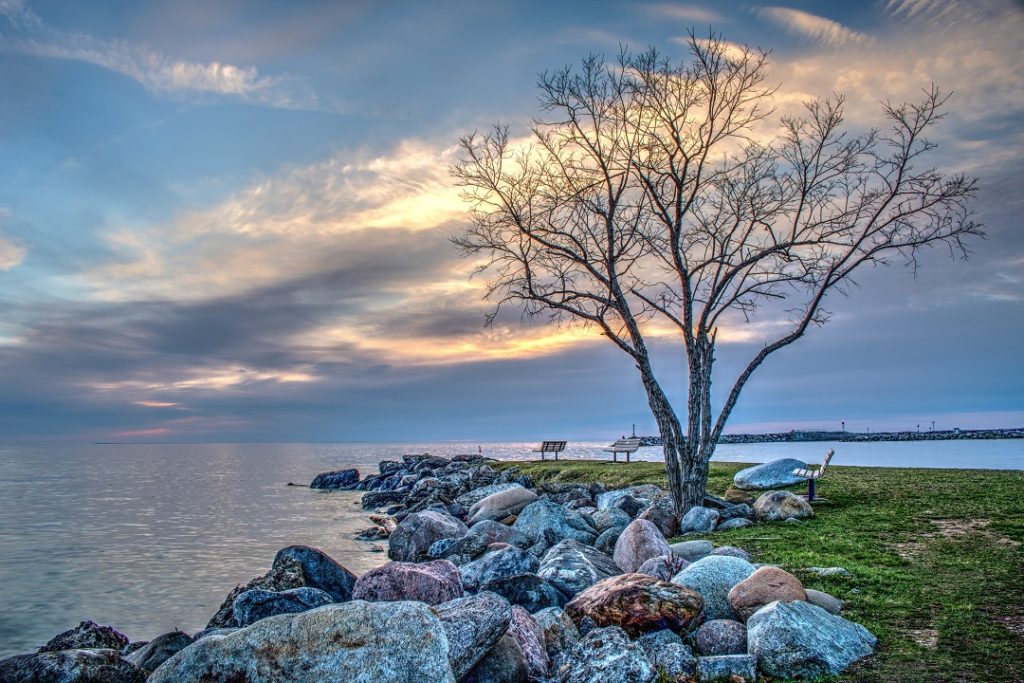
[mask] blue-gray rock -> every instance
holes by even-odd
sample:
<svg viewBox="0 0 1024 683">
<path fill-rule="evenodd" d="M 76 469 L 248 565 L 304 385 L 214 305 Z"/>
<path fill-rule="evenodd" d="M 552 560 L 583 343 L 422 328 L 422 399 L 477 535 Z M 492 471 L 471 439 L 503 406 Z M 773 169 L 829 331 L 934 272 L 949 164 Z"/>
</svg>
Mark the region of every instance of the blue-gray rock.
<svg viewBox="0 0 1024 683">
<path fill-rule="evenodd" d="M 651 502 L 646 499 L 637 498 L 631 495 L 627 494 L 616 499 L 610 506 L 619 509 L 626 513 L 631 519 L 640 514 Z"/>
<path fill-rule="evenodd" d="M 840 674 L 854 662 L 873 653 L 878 640 L 864 627 L 832 614 L 821 608 L 804 601 L 784 602 L 775 601 L 754 613 L 748 620 L 748 652 L 757 657 L 761 668 L 767 674 L 782 678 L 813 678 Z"/>
<path fill-rule="evenodd" d="M 547 551 L 541 561 L 537 574 L 569 598 L 573 597 L 601 580 L 620 574 L 621 571 L 612 558 L 596 549 L 571 539 L 567 539 L 558 543 Z"/>
<path fill-rule="evenodd" d="M 311 483 L 310 488 L 315 489 L 338 490 L 347 489 L 351 487 L 359 481 L 360 476 L 357 469 L 346 469 L 338 471 L 326 472 L 317 475 Z"/>
<path fill-rule="evenodd" d="M 528 505 L 538 500 L 537 494 L 520 486 L 515 486 L 508 489 L 494 493 L 475 503 L 469 510 L 469 517 L 468 522 L 472 524 L 485 520 L 501 520 L 513 515 L 517 515 Z"/>
<path fill-rule="evenodd" d="M 712 541 L 702 540 L 695 540 L 675 543 L 670 545 L 670 549 L 672 553 L 690 562 L 692 562 L 711 554 L 714 548 Z"/>
<path fill-rule="evenodd" d="M 543 632 L 533 617 L 522 606 L 512 606 L 512 619 L 511 619 L 508 632 L 513 635 L 522 653 L 527 665 L 527 669 L 531 680 L 538 680 L 547 676 L 550 663 L 546 652 Z"/>
<path fill-rule="evenodd" d="M 459 683 L 527 683 L 531 681 L 529 669 L 524 653 L 511 632 L 506 631 L 496 643 L 464 678 L 459 679 Z"/>
<path fill-rule="evenodd" d="M 147 683 L 335 683 L 408 683 L 412 681 L 454 683 L 448 657 L 448 640 L 442 623 L 426 604 L 414 602 L 380 602 L 350 601 L 300 613 L 269 618 L 229 634 L 205 637 L 171 657 L 152 674 Z"/>
<path fill-rule="evenodd" d="M 637 569 L 637 573 L 644 574 L 665 581 L 670 581 L 672 577 L 690 564 L 685 560 L 673 554 L 669 554 L 647 560 Z"/>
<path fill-rule="evenodd" d="M 666 496 L 658 499 L 654 501 L 638 515 L 638 519 L 645 519 L 650 521 L 655 524 L 666 538 L 674 537 L 680 533 L 680 526 L 679 519 L 675 512 L 674 504 L 671 498 Z"/>
<path fill-rule="evenodd" d="M 806 571 L 820 577 L 833 577 L 852 578 L 852 573 L 842 567 L 808 567 Z"/>
<path fill-rule="evenodd" d="M 432 609 L 441 622 L 448 639 L 450 665 L 456 679 L 461 680 L 495 645 L 508 628 L 512 615 L 511 606 L 507 600 L 493 593 L 482 592 L 476 595 L 459 598 L 436 606 Z"/>
<path fill-rule="evenodd" d="M 591 518 L 597 531 L 602 532 L 615 527 L 625 528 L 633 519 L 626 512 L 619 508 L 615 507 L 609 507 L 604 509 L 600 509 L 591 514 Z"/>
<path fill-rule="evenodd" d="M 650 521 L 637 519 L 630 523 L 617 539 L 613 556 L 616 565 L 623 571 L 628 573 L 635 572 L 648 559 L 671 553 L 670 547 L 658 528 Z"/>
<path fill-rule="evenodd" d="M 798 469 L 803 469 L 807 467 L 806 463 L 792 458 L 784 458 L 743 469 L 735 474 L 733 480 L 733 485 L 738 488 L 746 490 L 765 490 L 789 486 L 805 482 L 805 478 L 794 475 L 793 470 Z"/>
<path fill-rule="evenodd" d="M 690 648 L 685 644 L 677 634 L 670 630 L 665 629 L 644 635 L 636 639 L 636 643 L 642 648 L 653 667 L 670 680 L 678 680 L 686 676 L 692 676 L 696 668 L 696 660 Z"/>
<path fill-rule="evenodd" d="M 672 578 L 672 583 L 690 588 L 700 594 L 704 599 L 704 619 L 729 619 L 738 620 L 738 616 L 729 604 L 728 599 L 729 592 L 734 586 L 747 578 L 755 571 L 755 567 L 747 561 L 735 557 L 710 555 L 693 562 Z"/>
<path fill-rule="evenodd" d="M 719 526 L 725 521 L 740 518 L 751 518 L 753 515 L 753 510 L 749 504 L 743 503 L 732 505 L 719 511 L 720 517 Z"/>
<path fill-rule="evenodd" d="M 549 500 L 543 499 L 530 504 L 521 511 L 512 527 L 523 533 L 535 543 L 545 541 L 545 532 L 550 532 L 555 542 L 568 538 L 590 545 L 595 541 L 597 535 L 587 521 L 578 513 Z"/>
<path fill-rule="evenodd" d="M 716 529 L 718 531 L 726 531 L 728 530 L 744 528 L 752 525 L 751 520 L 743 517 L 736 517 L 738 518 L 729 519 L 719 523 Z"/>
<path fill-rule="evenodd" d="M 197 641 L 203 638 L 214 635 L 226 635 L 235 631 L 238 630 L 238 627 L 224 627 L 220 628 L 206 628 L 196 633 L 193 637 L 193 642 Z"/>
<path fill-rule="evenodd" d="M 145 683 L 147 673 L 120 656 L 118 651 L 111 649 L 70 649 L 19 655 L 0 660 L 0 682 L 5 683 Z"/>
<path fill-rule="evenodd" d="M 703 683 L 751 683 L 756 681 L 757 667 L 757 658 L 744 654 L 736 655 L 720 655 L 697 658 L 697 666 L 698 682 Z"/>
<path fill-rule="evenodd" d="M 734 620 L 722 619 L 714 619 L 705 622 L 693 634 L 694 643 L 700 654 L 706 656 L 742 654 L 747 654 L 747 631 L 743 623 Z"/>
<path fill-rule="evenodd" d="M 594 548 L 605 554 L 610 555 L 614 552 L 614 548 L 618 538 L 624 530 L 625 526 L 621 527 L 615 527 L 608 529 L 600 534 L 594 542 Z"/>
<path fill-rule="evenodd" d="M 539 568 L 540 562 L 534 555 L 527 551 L 514 547 L 508 547 L 486 553 L 478 559 L 464 565 L 459 569 L 463 586 L 467 592 L 477 592 L 484 583 L 525 573 L 536 573 Z"/>
<path fill-rule="evenodd" d="M 353 599 L 376 602 L 387 601 L 414 600 L 433 605 L 446 602 L 463 596 L 463 588 L 458 567 L 445 559 L 422 563 L 391 562 L 369 571 L 359 578 L 353 590 Z"/>
<path fill-rule="evenodd" d="M 666 492 L 654 485 L 638 485 L 605 492 L 598 495 L 596 501 L 598 509 L 604 509 L 613 506 L 616 501 L 626 496 L 630 496 L 647 504 L 656 499 L 664 496 Z"/>
<path fill-rule="evenodd" d="M 769 491 L 758 497 L 753 506 L 754 514 L 757 520 L 766 522 L 800 520 L 814 516 L 813 509 L 806 500 L 788 491 Z"/>
<path fill-rule="evenodd" d="M 438 540 L 449 538 L 461 538 L 469 532 L 465 524 L 445 513 L 433 510 L 426 510 L 407 515 L 398 525 L 389 538 L 389 546 L 388 555 L 390 559 L 405 562 L 416 562 L 426 557 L 431 546 Z"/>
<path fill-rule="evenodd" d="M 555 668 L 560 664 L 564 655 L 581 637 L 575 624 L 565 611 L 559 607 L 550 607 L 536 612 L 533 616 L 543 636 L 545 648 L 552 664 Z"/>
<path fill-rule="evenodd" d="M 455 501 L 467 508 L 471 508 L 474 504 L 492 494 L 520 486 L 518 483 L 499 483 L 497 484 L 492 484 L 473 489 L 456 497 Z"/>
<path fill-rule="evenodd" d="M 504 543 L 525 549 L 531 545 L 530 539 L 523 533 L 511 527 L 492 520 L 484 520 L 471 525 L 467 536 L 481 539 L 488 545 L 494 543 Z"/>
<path fill-rule="evenodd" d="M 805 588 L 807 598 L 807 602 L 822 608 L 833 614 L 839 614 L 843 608 L 844 604 L 843 601 L 827 593 L 812 589 Z"/>
<path fill-rule="evenodd" d="M 342 602 L 351 598 L 351 594 L 357 578 L 355 575 L 324 552 L 316 548 L 303 545 L 292 545 L 279 550 L 273 562 L 272 570 L 279 568 L 284 569 L 289 560 L 298 563 L 301 567 L 305 585 L 329 593 L 335 602 Z"/>
<path fill-rule="evenodd" d="M 714 549 L 710 554 L 714 556 L 727 556 L 740 558 L 748 562 L 752 561 L 751 555 L 744 549 L 733 546 L 721 546 Z"/>
<path fill-rule="evenodd" d="M 46 652 L 80 649 L 108 649 L 121 650 L 130 643 L 128 637 L 110 626 L 99 625 L 90 620 L 83 621 L 76 627 L 60 633 L 37 650 L 41 653 Z"/>
<path fill-rule="evenodd" d="M 680 533 L 703 533 L 713 531 L 718 522 L 720 516 L 718 511 L 709 508 L 698 506 L 690 508 L 685 514 L 680 521 Z"/>
<path fill-rule="evenodd" d="M 165 661 L 179 651 L 192 644 L 193 638 L 181 631 L 173 631 L 159 636 L 128 655 L 125 658 L 148 673 L 156 669 Z"/>
<path fill-rule="evenodd" d="M 481 584 L 480 590 L 492 592 L 502 596 L 513 605 L 519 605 L 531 613 L 550 607 L 562 607 L 567 601 L 567 597 L 537 575 L 532 573 L 525 573 L 496 579 Z"/>
<path fill-rule="evenodd" d="M 630 640 L 626 633 L 619 626 L 592 629 L 572 647 L 564 656 L 559 672 L 562 683 L 650 683 L 656 678 L 656 671 L 648 659 L 643 648 Z"/>
<path fill-rule="evenodd" d="M 279 592 L 256 589 L 243 592 L 235 600 L 233 604 L 234 618 L 239 627 L 244 627 L 271 616 L 301 612 L 332 603 L 333 599 L 326 592 L 314 588 L 304 587 Z"/>
</svg>

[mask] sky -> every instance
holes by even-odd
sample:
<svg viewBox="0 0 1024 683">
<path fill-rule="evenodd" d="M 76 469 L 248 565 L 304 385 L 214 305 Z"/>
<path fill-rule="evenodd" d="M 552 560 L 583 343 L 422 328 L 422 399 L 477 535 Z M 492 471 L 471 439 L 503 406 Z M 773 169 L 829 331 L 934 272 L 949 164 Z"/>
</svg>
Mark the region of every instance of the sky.
<svg viewBox="0 0 1024 683">
<path fill-rule="evenodd" d="M 973 241 L 967 262 L 937 250 L 924 254 L 916 272 L 898 265 L 864 273 L 850 295 L 832 302 L 833 320 L 769 359 L 748 384 L 728 425 L 733 432 L 810 428 L 868 430 L 1024 426 L 1024 192 L 1023 5 L 1003 0 L 880 0 L 876 2 L 701 3 L 573 2 L 242 2 L 238 0 L 157 0 L 142 3 L 0 0 L 0 443 L 68 441 L 277 442 L 464 439 L 468 440 L 603 439 L 655 430 L 637 374 L 627 357 L 594 332 L 529 320 L 507 309 L 490 329 L 483 322 L 493 307 L 448 239 L 467 226 L 467 207 L 448 175 L 459 137 L 502 120 L 520 131 L 538 113 L 536 76 L 595 53 L 613 57 L 622 45 L 684 57 L 687 29 L 721 32 L 727 41 L 769 49 L 780 114 L 808 99 L 840 91 L 848 97 L 847 122 L 855 130 L 881 124 L 880 101 L 914 99 L 933 82 L 952 93 L 931 163 L 979 177 L 978 213 L 988 239 Z M 715 387 L 725 388 L 763 341 L 742 333 L 718 346 Z M 663 382 L 679 402 L 686 396 L 681 346 L 660 341 L 655 349 Z"/>
</svg>

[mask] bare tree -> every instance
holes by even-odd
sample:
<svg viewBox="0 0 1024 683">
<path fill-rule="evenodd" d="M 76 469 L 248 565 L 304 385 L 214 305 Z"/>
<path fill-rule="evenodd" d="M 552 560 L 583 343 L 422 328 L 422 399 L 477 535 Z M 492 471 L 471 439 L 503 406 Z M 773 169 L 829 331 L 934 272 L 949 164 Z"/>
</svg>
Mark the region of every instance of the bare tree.
<svg viewBox="0 0 1024 683">
<path fill-rule="evenodd" d="M 773 115 L 774 88 L 767 83 L 767 53 L 746 48 L 737 53 L 716 34 L 702 39 L 691 33 L 687 60 L 677 63 L 652 50 L 636 55 L 624 50 L 613 64 L 591 55 L 578 66 L 540 75 L 540 102 L 546 118 L 532 121 L 527 138 L 514 139 L 506 125 L 461 139 L 462 158 L 451 168 L 472 206 L 472 226 L 452 240 L 465 254 L 480 259 L 493 301 L 522 305 L 526 313 L 594 326 L 635 361 L 662 439 L 671 492 L 679 514 L 704 500 L 709 460 L 748 378 L 770 355 L 827 321 L 826 299 L 831 292 L 845 292 L 863 266 L 900 261 L 915 267 L 919 248 L 942 244 L 955 256 L 966 256 L 963 239 L 982 232 L 969 207 L 977 181 L 923 165 L 923 156 L 935 147 L 924 135 L 939 119 L 946 97 L 933 84 L 920 102 L 881 106 L 888 126 L 856 135 L 843 130 L 844 98 L 835 95 L 807 103 L 800 117 L 784 117 L 771 140 L 755 134 Z M 715 415 L 710 388 L 719 326 L 749 322 L 759 313 L 771 313 L 779 335 L 766 341 L 736 378 Z M 663 335 L 668 328 L 682 342 L 688 373 L 688 399 L 684 417 L 673 408 L 652 367 L 649 341 L 653 330 Z"/>
</svg>

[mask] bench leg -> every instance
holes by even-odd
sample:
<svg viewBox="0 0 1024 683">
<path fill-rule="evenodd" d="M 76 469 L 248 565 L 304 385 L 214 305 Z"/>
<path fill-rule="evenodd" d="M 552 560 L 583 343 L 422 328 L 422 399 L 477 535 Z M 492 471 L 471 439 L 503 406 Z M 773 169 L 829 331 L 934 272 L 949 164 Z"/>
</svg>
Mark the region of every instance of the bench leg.
<svg viewBox="0 0 1024 683">
<path fill-rule="evenodd" d="M 815 497 L 815 479 L 809 477 L 808 482 L 808 502 L 813 501 Z"/>
<path fill-rule="evenodd" d="M 630 453 L 627 451 L 625 455 L 626 455 L 626 459 L 627 463 L 630 463 Z"/>
<path fill-rule="evenodd" d="M 613 462 L 617 462 L 617 453 L 615 452 L 613 452 Z"/>
</svg>

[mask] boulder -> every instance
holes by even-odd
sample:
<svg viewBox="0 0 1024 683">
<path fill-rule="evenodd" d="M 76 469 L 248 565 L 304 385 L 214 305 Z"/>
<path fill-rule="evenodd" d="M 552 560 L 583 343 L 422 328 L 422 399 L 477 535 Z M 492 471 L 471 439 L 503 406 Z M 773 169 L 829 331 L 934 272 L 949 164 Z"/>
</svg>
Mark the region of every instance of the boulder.
<svg viewBox="0 0 1024 683">
<path fill-rule="evenodd" d="M 179 651 L 192 644 L 193 639 L 186 633 L 177 630 L 159 636 L 126 656 L 125 658 L 149 674 L 157 668 L 165 661 Z"/>
<path fill-rule="evenodd" d="M 664 536 L 667 538 L 679 535 L 680 531 L 679 519 L 676 515 L 673 503 L 671 498 L 666 496 L 658 499 L 654 501 L 638 515 L 638 519 L 644 519 L 650 521 L 656 525 Z"/>
<path fill-rule="evenodd" d="M 424 602 L 431 605 L 442 603 L 461 597 L 464 593 L 459 568 L 447 560 L 436 560 L 423 563 L 392 562 L 366 572 L 356 583 L 353 593 L 353 599 L 374 602 L 409 600 Z"/>
<path fill-rule="evenodd" d="M 654 485 L 647 484 L 628 487 L 605 492 L 598 495 L 596 501 L 598 509 L 603 509 L 613 506 L 615 502 L 625 496 L 630 496 L 644 501 L 649 504 L 653 500 L 665 496 L 665 491 Z"/>
<path fill-rule="evenodd" d="M 755 502 L 753 507 L 755 516 L 759 521 L 779 521 L 808 518 L 814 515 L 813 509 L 807 501 L 788 491 L 770 491 L 761 495 Z"/>
<path fill-rule="evenodd" d="M 668 628 L 675 631 L 688 630 L 696 623 L 700 616 L 703 600 L 696 592 L 643 574 L 632 573 L 606 579 L 595 584 L 578 595 L 564 607 L 567 613 L 578 625 L 585 616 L 598 626 L 618 626 L 632 636 Z"/>
<path fill-rule="evenodd" d="M 280 549 L 276 555 L 272 566 L 276 568 L 284 565 L 289 559 L 301 565 L 304 585 L 325 591 L 337 602 L 343 602 L 350 599 L 356 579 L 355 575 L 320 549 L 303 545 L 293 545 Z"/>
<path fill-rule="evenodd" d="M 314 478 L 310 485 L 311 489 L 341 490 L 350 488 L 359 481 L 360 476 L 357 469 L 345 469 L 340 471 L 327 472 L 319 474 Z"/>
<path fill-rule="evenodd" d="M 702 540 L 695 540 L 675 543 L 670 545 L 670 549 L 673 554 L 686 560 L 692 562 L 711 554 L 714 548 L 712 541 Z"/>
<path fill-rule="evenodd" d="M 505 490 L 494 493 L 482 499 L 469 508 L 469 524 L 485 520 L 500 520 L 512 515 L 517 515 L 528 505 L 538 500 L 538 496 L 533 492 L 520 486 L 516 486 Z"/>
<path fill-rule="evenodd" d="M 575 624 L 565 611 L 559 607 L 549 607 L 532 614 L 542 634 L 546 651 L 553 666 L 560 664 L 563 654 L 579 640 L 580 634 Z"/>
<path fill-rule="evenodd" d="M 733 486 L 729 486 L 726 491 L 723 498 L 727 502 L 735 505 L 742 504 L 752 505 L 754 501 L 754 498 L 749 491 L 737 488 Z"/>
<path fill-rule="evenodd" d="M 787 602 L 795 600 L 806 600 L 806 593 L 799 579 L 791 574 L 775 566 L 764 566 L 756 570 L 750 576 L 733 587 L 728 594 L 729 604 L 744 622 L 755 612 L 769 603 L 777 600 Z"/>
<path fill-rule="evenodd" d="M 753 517 L 753 510 L 750 504 L 743 503 L 731 505 L 719 511 L 720 517 L 719 522 L 719 526 L 725 521 L 740 518 L 749 518 Z"/>
<path fill-rule="evenodd" d="M 706 656 L 743 654 L 747 654 L 747 635 L 746 628 L 743 623 L 737 621 L 725 619 L 716 619 L 704 622 L 693 634 L 694 644 L 701 655 Z"/>
<path fill-rule="evenodd" d="M 491 650 L 506 631 L 512 617 L 512 611 L 508 601 L 492 593 L 484 592 L 477 595 L 463 597 L 437 605 L 433 609 L 447 635 L 449 663 L 456 679 L 460 680 Z"/>
<path fill-rule="evenodd" d="M 471 508 L 476 503 L 492 494 L 507 490 L 514 488 L 521 487 L 519 483 L 501 483 L 497 484 L 492 484 L 476 488 L 469 491 L 456 497 L 455 502 L 467 508 Z"/>
<path fill-rule="evenodd" d="M 808 468 L 806 463 L 792 458 L 784 458 L 743 469 L 736 473 L 733 478 L 733 487 L 744 490 L 766 490 L 790 486 L 804 482 L 805 478 L 794 475 L 792 470 Z"/>
<path fill-rule="evenodd" d="M 804 601 L 770 603 L 750 617 L 747 623 L 748 635 L 748 652 L 757 657 L 762 670 L 769 675 L 781 678 L 813 678 L 839 675 L 854 662 L 873 653 L 878 640 L 864 627 L 831 614 L 823 609 Z"/>
<path fill-rule="evenodd" d="M 448 659 L 448 640 L 442 623 L 426 604 L 414 602 L 381 602 L 349 601 L 293 615 L 284 615 L 263 620 L 229 634 L 208 636 L 172 656 L 149 677 L 148 683 L 333 683 L 340 681 L 355 683 L 407 683 L 411 681 L 435 681 L 439 683 L 454 683 Z"/>
<path fill-rule="evenodd" d="M 624 572 L 635 572 L 646 560 L 668 554 L 672 551 L 660 531 L 651 521 L 638 519 L 631 522 L 621 534 L 616 542 L 613 558 L 617 566 Z"/>
<path fill-rule="evenodd" d="M 650 559 L 644 562 L 636 572 L 647 575 L 663 581 L 670 581 L 672 577 L 684 568 L 689 564 L 686 560 L 672 554 L 669 554 Z"/>
<path fill-rule="evenodd" d="M 753 683 L 757 677 L 757 658 L 744 654 L 735 655 L 720 655 L 697 658 L 697 680 L 701 683 Z"/>
<path fill-rule="evenodd" d="M 294 559 L 286 557 L 279 560 L 275 558 L 274 566 L 264 575 L 253 579 L 246 584 L 236 586 L 227 596 L 215 614 L 206 625 L 206 629 L 226 628 L 237 627 L 233 611 L 234 600 L 241 594 L 249 590 L 259 589 L 277 592 L 306 586 L 306 578 L 302 565 Z"/>
<path fill-rule="evenodd" d="M 711 555 L 736 557 L 752 563 L 752 557 L 746 550 L 733 546 L 719 546 L 712 551 Z"/>
<path fill-rule="evenodd" d="M 134 664 L 121 657 L 118 651 L 111 649 L 68 649 L 19 655 L 0 660 L 0 680 L 4 683 L 146 683 L 146 673 Z"/>
<path fill-rule="evenodd" d="M 610 508 L 600 509 L 591 514 L 591 519 L 597 531 L 602 533 L 609 529 L 618 527 L 623 529 L 633 520 L 630 516 L 620 508 L 614 507 L 608 507 Z"/>
<path fill-rule="evenodd" d="M 704 602 L 704 615 L 706 619 L 734 619 L 738 617 L 728 602 L 729 590 L 755 572 L 755 567 L 750 563 L 735 557 L 709 555 L 690 564 L 672 579 L 672 583 L 688 588 L 700 594 Z"/>
<path fill-rule="evenodd" d="M 459 679 L 459 683 L 529 683 L 531 680 L 527 662 L 521 648 L 512 633 L 506 631 L 496 643 L 464 678 Z"/>
<path fill-rule="evenodd" d="M 532 616 L 522 606 L 513 606 L 511 619 L 508 631 L 514 638 L 522 653 L 531 679 L 538 679 L 548 676 L 549 662 L 546 651 L 545 642 L 542 630 Z"/>
<path fill-rule="evenodd" d="M 550 607 L 561 607 L 567 601 L 567 597 L 561 593 L 542 578 L 532 573 L 525 573 L 512 576 L 500 578 L 481 584 L 480 590 L 493 592 L 503 597 L 512 604 L 522 607 L 531 613 Z"/>
<path fill-rule="evenodd" d="M 720 515 L 717 510 L 699 506 L 695 506 L 689 509 L 679 522 L 680 533 L 684 534 L 689 533 L 704 533 L 713 531 L 717 525 Z"/>
<path fill-rule="evenodd" d="M 541 499 L 525 507 L 521 512 L 512 527 L 525 534 L 534 543 L 546 540 L 546 532 L 550 532 L 555 543 L 566 538 L 570 538 L 591 546 L 596 538 L 596 534 L 590 525 L 578 512 L 569 510 L 551 500 Z"/>
<path fill-rule="evenodd" d="M 833 614 L 839 614 L 844 606 L 843 601 L 827 593 L 813 589 L 805 588 L 806 600 L 811 604 L 820 607 Z"/>
<path fill-rule="evenodd" d="M 636 517 L 641 512 L 651 503 L 647 498 L 637 498 L 629 494 L 626 494 L 616 499 L 610 506 L 620 509 L 632 519 Z"/>
<path fill-rule="evenodd" d="M 488 545 L 494 543 L 505 543 L 522 548 L 530 547 L 531 541 L 527 536 L 516 529 L 492 520 L 484 520 L 471 525 L 467 536 L 482 539 Z"/>
<path fill-rule="evenodd" d="M 407 492 L 390 490 L 376 490 L 367 492 L 362 497 L 360 506 L 364 509 L 369 509 L 378 508 L 399 503 L 405 500 L 408 496 Z"/>
<path fill-rule="evenodd" d="M 696 668 L 696 661 L 691 650 L 674 631 L 666 629 L 646 634 L 638 638 L 634 641 L 642 648 L 653 667 L 664 677 L 672 681 L 682 680 L 693 675 Z"/>
<path fill-rule="evenodd" d="M 542 558 L 537 574 L 548 582 L 566 596 L 571 598 L 601 580 L 620 574 L 620 570 L 611 557 L 591 547 L 570 539 L 558 543 L 547 551 Z"/>
<path fill-rule="evenodd" d="M 610 556 L 614 551 L 615 545 L 619 537 L 626 527 L 615 527 L 608 529 L 600 534 L 594 542 L 594 548 Z"/>
<path fill-rule="evenodd" d="M 651 683 L 656 675 L 656 671 L 649 661 L 643 648 L 630 640 L 627 634 L 621 628 L 613 627 L 593 629 L 582 638 L 565 654 L 559 672 L 562 683 Z"/>
<path fill-rule="evenodd" d="M 393 560 L 405 562 L 414 562 L 424 558 L 435 541 L 448 538 L 460 538 L 468 534 L 468 528 L 460 521 L 444 513 L 433 510 L 427 510 L 407 515 L 390 535 L 388 557 Z"/>
<path fill-rule="evenodd" d="M 466 564 L 459 568 L 463 587 L 468 592 L 477 592 L 483 584 L 499 579 L 526 573 L 536 573 L 540 564 L 538 559 L 528 551 L 510 546 L 505 548 L 489 552 L 478 559 Z"/>
<path fill-rule="evenodd" d="M 236 624 L 241 627 L 248 626 L 260 620 L 277 615 L 301 612 L 332 603 L 332 597 L 325 592 L 314 588 L 302 587 L 278 592 L 256 589 L 243 592 L 234 600 L 233 611 Z"/>
<path fill-rule="evenodd" d="M 729 519 L 719 523 L 716 529 L 718 531 L 725 531 L 747 527 L 752 525 L 751 520 L 743 517 L 736 517 L 738 518 Z"/>
<path fill-rule="evenodd" d="M 82 649 L 113 649 L 119 651 L 129 644 L 129 638 L 110 626 L 99 625 L 89 619 L 82 622 L 76 627 L 60 633 L 37 650 L 41 653 L 45 652 Z"/>
</svg>

